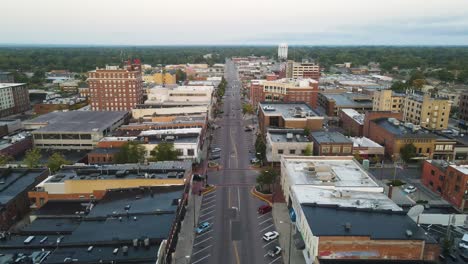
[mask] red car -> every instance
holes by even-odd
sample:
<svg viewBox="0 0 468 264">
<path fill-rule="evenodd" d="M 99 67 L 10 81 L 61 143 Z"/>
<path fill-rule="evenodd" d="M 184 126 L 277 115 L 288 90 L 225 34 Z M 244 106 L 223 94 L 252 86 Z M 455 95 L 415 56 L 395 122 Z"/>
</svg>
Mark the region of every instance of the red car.
<svg viewBox="0 0 468 264">
<path fill-rule="evenodd" d="M 258 208 L 258 213 L 261 214 L 265 214 L 271 211 L 272 209 L 272 207 L 268 205 L 263 205 Z"/>
</svg>

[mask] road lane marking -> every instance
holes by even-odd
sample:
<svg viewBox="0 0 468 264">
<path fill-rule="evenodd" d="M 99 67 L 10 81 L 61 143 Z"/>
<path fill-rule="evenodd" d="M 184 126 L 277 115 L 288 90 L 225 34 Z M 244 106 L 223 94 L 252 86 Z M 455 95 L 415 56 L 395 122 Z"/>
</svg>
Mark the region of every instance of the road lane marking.
<svg viewBox="0 0 468 264">
<path fill-rule="evenodd" d="M 202 217 L 211 213 L 215 211 L 213 210 L 210 211 L 205 213 L 199 216 L 200 217 Z"/>
<path fill-rule="evenodd" d="M 265 228 L 259 231 L 261 232 L 261 233 L 265 230 L 274 226 L 272 223 L 270 226 L 268 226 Z"/>
<path fill-rule="evenodd" d="M 267 247 L 267 246 L 276 241 L 277 241 L 277 238 L 273 240 L 264 245 L 263 248 Z"/>
<path fill-rule="evenodd" d="M 212 205 L 208 207 L 202 209 L 201 212 L 205 211 L 212 208 L 216 206 L 217 205 Z"/>
<path fill-rule="evenodd" d="M 269 214 L 271 214 L 271 212 L 267 212 L 269 213 L 266 213 L 257 217 L 259 219 Z"/>
<path fill-rule="evenodd" d="M 195 240 L 202 237 L 203 236 L 213 231 L 212 230 L 211 228 L 210 230 L 202 234 L 198 235 L 195 239 Z"/>
<path fill-rule="evenodd" d="M 207 246 L 200 250 L 195 253 L 192 254 L 192 256 L 193 256 L 211 247 L 212 247 L 212 245 L 208 245 L 210 246 Z"/>
<path fill-rule="evenodd" d="M 240 264 L 239 256 L 237 248 L 237 244 L 235 240 L 234 243 L 233 241 L 235 255 L 236 259 L 236 263 L 239 264 Z"/>
<path fill-rule="evenodd" d="M 240 190 L 238 186 L 237 190 L 238 196 L 238 212 L 240 213 L 241 208 L 240 205 L 241 207 L 240 198 L 240 191 L 238 190 Z"/>
<path fill-rule="evenodd" d="M 211 239 L 213 238 L 211 237 L 209 237 L 205 239 L 199 242 L 198 242 L 192 246 L 196 246 Z"/>
<path fill-rule="evenodd" d="M 269 263 L 270 264 L 274 263 L 275 262 L 279 259 L 281 258 L 281 254 L 280 256 Z"/>
<path fill-rule="evenodd" d="M 211 256 L 209 253 L 208 255 L 207 255 L 204 257 L 194 262 L 191 263 L 194 264 L 195 264 Z"/>
<path fill-rule="evenodd" d="M 268 219 L 258 224 L 259 226 L 267 222 L 268 221 L 272 220 L 273 219 L 269 218 Z"/>
</svg>

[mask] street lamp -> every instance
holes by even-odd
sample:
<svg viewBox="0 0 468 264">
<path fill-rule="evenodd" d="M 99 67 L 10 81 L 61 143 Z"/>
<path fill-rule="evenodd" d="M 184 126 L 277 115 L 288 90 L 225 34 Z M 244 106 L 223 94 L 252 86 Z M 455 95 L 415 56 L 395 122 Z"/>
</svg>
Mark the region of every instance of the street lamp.
<svg viewBox="0 0 468 264">
<path fill-rule="evenodd" d="M 186 260 L 186 264 L 188 264 L 190 261 L 190 257 L 191 256 L 187 255 L 185 257 Z"/>
<path fill-rule="evenodd" d="M 291 223 L 286 222 L 282 221 L 279 222 L 282 224 L 288 224 L 290 228 L 289 229 L 289 241 L 288 258 L 288 264 L 290 264 L 291 256 L 291 245 L 292 239 L 291 241 L 292 235 L 292 228 L 293 224 Z"/>
</svg>

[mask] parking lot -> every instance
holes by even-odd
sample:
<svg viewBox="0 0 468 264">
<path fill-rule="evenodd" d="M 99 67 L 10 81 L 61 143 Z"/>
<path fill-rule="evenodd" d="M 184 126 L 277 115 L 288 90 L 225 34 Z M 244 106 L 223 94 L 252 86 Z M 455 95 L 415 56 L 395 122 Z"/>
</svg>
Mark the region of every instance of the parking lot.
<svg viewBox="0 0 468 264">
<path fill-rule="evenodd" d="M 210 258 L 213 245 L 212 243 L 213 237 L 212 235 L 214 231 L 212 227 L 210 229 L 200 234 L 195 234 L 195 237 L 193 245 L 192 255 L 190 259 L 192 264 L 202 263 Z M 213 227 L 215 215 L 214 217 L 216 198 L 216 191 L 215 191 L 203 196 L 201 207 L 199 214 L 199 218 L 197 222 L 197 225 L 204 222 L 208 222 Z"/>
<path fill-rule="evenodd" d="M 265 233 L 273 231 L 276 231 L 273 220 L 272 216 L 272 212 L 270 210 L 270 212 L 257 216 L 258 224 L 259 236 L 262 237 Z M 266 261 L 265 263 L 273 264 L 274 263 L 283 263 L 282 258 L 282 254 L 278 255 L 273 258 L 267 254 L 269 250 L 273 250 L 276 246 L 280 246 L 279 243 L 278 238 L 275 239 L 267 242 L 265 240 L 263 245 L 264 255 Z"/>
</svg>

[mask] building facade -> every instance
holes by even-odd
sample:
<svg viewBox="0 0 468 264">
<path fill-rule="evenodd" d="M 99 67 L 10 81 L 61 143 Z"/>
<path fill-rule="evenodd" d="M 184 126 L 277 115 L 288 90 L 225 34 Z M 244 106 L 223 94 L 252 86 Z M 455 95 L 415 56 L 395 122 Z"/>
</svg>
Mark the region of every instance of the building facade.
<svg viewBox="0 0 468 264">
<path fill-rule="evenodd" d="M 266 155 L 267 161 L 272 163 L 276 163 L 280 162 L 281 156 L 284 155 L 295 155 L 300 156 L 306 154 L 306 149 L 309 147 L 311 156 L 313 149 L 313 144 L 307 135 L 304 135 L 304 129 L 269 129 L 266 138 Z"/>
<path fill-rule="evenodd" d="M 461 94 L 459 102 L 459 126 L 466 131 L 468 128 L 468 91 Z"/>
<path fill-rule="evenodd" d="M 338 115 L 340 122 L 340 126 L 345 130 L 345 134 L 351 136 L 361 136 L 363 135 L 363 131 L 365 114 L 360 113 L 353 109 L 349 109 L 345 108 L 346 109 L 341 109 L 338 114 Z"/>
<path fill-rule="evenodd" d="M 300 62 L 302 63 L 291 61 L 293 60 L 289 60 L 286 64 L 286 78 L 291 78 L 295 79 L 300 78 L 310 78 L 318 81 L 320 77 L 320 66 L 317 64 L 313 62 Z"/>
<path fill-rule="evenodd" d="M 447 129 L 450 114 L 451 106 L 451 101 L 447 99 L 441 98 L 431 98 L 429 94 L 422 95 L 424 96 L 416 95 L 410 95 L 405 97 L 402 110 L 403 116 L 404 121 L 413 123 L 422 127 L 426 128 L 430 130 L 442 130 Z"/>
<path fill-rule="evenodd" d="M 401 110 L 403 106 L 405 95 L 401 94 L 397 94 L 395 93 L 391 90 L 377 90 L 373 92 L 373 111 L 390 111 L 397 112 L 401 111 Z"/>
<path fill-rule="evenodd" d="M 20 83 L 0 83 L 0 117 L 3 117 L 7 116 L 21 113 L 26 111 L 30 109 L 29 92 L 26 84 Z"/>
<path fill-rule="evenodd" d="M 287 60 L 288 56 L 288 47 L 287 43 L 280 43 L 278 47 L 278 59 L 281 60 Z"/>
<path fill-rule="evenodd" d="M 177 75 L 166 72 L 164 73 L 155 73 L 152 77 L 155 84 L 160 85 L 172 84 L 176 84 L 176 76 Z"/>
<path fill-rule="evenodd" d="M 141 65 L 138 60 L 135 60 L 133 64 L 126 65 L 124 69 L 119 68 L 115 66 L 106 66 L 106 68 L 88 72 L 88 81 L 90 92 L 90 99 L 91 109 L 94 111 L 129 111 L 138 104 L 143 103 L 143 95 Z"/>
<path fill-rule="evenodd" d="M 353 141 L 347 138 L 343 134 L 336 132 L 319 131 L 311 133 L 311 138 L 314 144 L 313 145 L 314 155 L 319 156 L 344 156 L 353 155 Z"/>
</svg>

